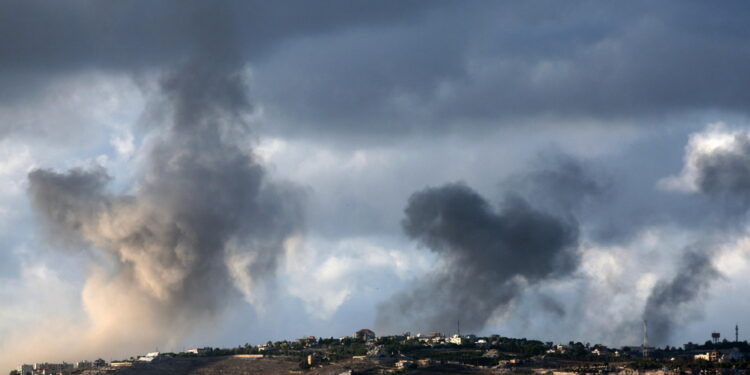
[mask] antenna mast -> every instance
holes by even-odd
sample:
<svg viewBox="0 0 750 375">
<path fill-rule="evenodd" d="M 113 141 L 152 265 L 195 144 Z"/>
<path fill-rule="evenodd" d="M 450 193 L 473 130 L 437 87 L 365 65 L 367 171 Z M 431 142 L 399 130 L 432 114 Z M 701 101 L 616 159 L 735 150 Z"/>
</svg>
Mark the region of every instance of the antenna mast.
<svg viewBox="0 0 750 375">
<path fill-rule="evenodd" d="M 643 326 L 644 332 L 642 348 L 642 356 L 645 358 L 649 357 L 648 356 L 648 336 L 647 325 L 647 321 L 645 318 L 643 321 Z"/>
</svg>

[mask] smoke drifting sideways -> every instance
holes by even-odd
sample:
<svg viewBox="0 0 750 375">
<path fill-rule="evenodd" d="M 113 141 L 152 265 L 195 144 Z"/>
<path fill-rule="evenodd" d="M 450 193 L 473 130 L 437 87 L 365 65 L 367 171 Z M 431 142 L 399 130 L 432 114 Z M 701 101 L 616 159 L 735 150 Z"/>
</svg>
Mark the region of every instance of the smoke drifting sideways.
<svg viewBox="0 0 750 375">
<path fill-rule="evenodd" d="M 90 347 L 80 350 L 89 354 L 105 351 L 114 346 L 141 350 L 158 345 L 179 345 L 181 338 L 197 326 L 210 322 L 241 292 L 253 302 L 267 278 L 271 278 L 283 253 L 284 241 L 302 230 L 303 197 L 294 186 L 272 181 L 252 153 L 236 141 L 236 135 L 247 131 L 246 116 L 251 109 L 239 66 L 195 59 L 165 77 L 160 85 L 167 113 L 163 123 L 154 124 L 151 140 L 143 146 L 147 154 L 139 180 L 130 195 L 115 195 L 107 191 L 108 175 L 103 168 L 73 169 L 64 174 L 42 168 L 29 173 L 31 204 L 54 238 L 68 244 L 84 244 L 94 255 L 82 296 L 90 326 L 81 342 Z"/>
<path fill-rule="evenodd" d="M 434 274 L 421 280 L 410 290 L 399 293 L 378 306 L 376 325 L 379 330 L 392 331 L 407 327 L 424 331 L 452 332 L 458 319 L 465 330 L 477 332 L 492 318 L 506 312 L 516 297 L 528 286 L 567 276 L 576 270 L 579 262 L 578 245 L 579 230 L 577 222 L 570 216 L 562 218 L 534 208 L 521 196 L 508 193 L 498 210 L 493 209 L 484 198 L 460 182 L 437 187 L 430 187 L 412 194 L 405 210 L 406 216 L 402 223 L 406 234 L 441 257 L 442 265 Z"/>
<path fill-rule="evenodd" d="M 646 302 L 643 315 L 648 324 L 649 344 L 654 345 L 664 345 L 669 343 L 673 331 L 677 322 L 685 318 L 684 313 L 692 310 L 688 308 L 710 288 L 711 283 L 721 275 L 711 262 L 712 253 L 696 245 L 686 250 L 675 276 L 670 280 L 663 280 L 657 283 L 652 290 Z"/>
</svg>

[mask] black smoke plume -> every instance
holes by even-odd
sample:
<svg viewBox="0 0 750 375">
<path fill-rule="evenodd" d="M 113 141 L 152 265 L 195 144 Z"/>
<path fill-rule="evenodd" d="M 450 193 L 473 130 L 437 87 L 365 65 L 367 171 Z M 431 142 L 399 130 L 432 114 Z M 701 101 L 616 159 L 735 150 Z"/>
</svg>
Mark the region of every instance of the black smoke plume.
<svg viewBox="0 0 750 375">
<path fill-rule="evenodd" d="M 407 326 L 422 330 L 437 330 L 450 333 L 459 319 L 462 327 L 468 331 L 481 329 L 490 318 L 504 311 L 525 286 L 568 275 L 576 269 L 578 262 L 577 244 L 578 240 L 578 227 L 576 222 L 550 215 L 534 208 L 520 196 L 508 195 L 498 210 L 493 209 L 484 198 L 463 184 L 449 184 L 441 187 L 427 188 L 412 195 L 405 210 L 406 218 L 402 221 L 406 234 L 442 257 L 444 264 L 434 274 L 419 282 L 412 290 L 400 293 L 379 306 L 376 326 L 383 330 L 392 330 Z"/>
</svg>

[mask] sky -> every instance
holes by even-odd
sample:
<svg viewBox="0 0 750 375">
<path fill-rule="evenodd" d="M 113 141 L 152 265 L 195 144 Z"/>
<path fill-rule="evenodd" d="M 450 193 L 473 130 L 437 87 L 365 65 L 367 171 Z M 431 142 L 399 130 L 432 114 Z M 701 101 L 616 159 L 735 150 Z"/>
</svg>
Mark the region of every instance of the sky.
<svg viewBox="0 0 750 375">
<path fill-rule="evenodd" d="M 21 363 L 124 358 L 154 350 L 177 351 L 196 346 L 228 347 L 308 336 L 341 337 L 367 327 L 379 334 L 440 331 L 451 335 L 461 321 L 461 332 L 621 346 L 642 344 L 644 319 L 652 346 L 707 341 L 713 331 L 732 340 L 736 323 L 740 340 L 748 339 L 750 248 L 750 75 L 747 71 L 750 6 L 744 2 L 646 1 L 610 2 L 578 1 L 319 1 L 70 1 L 4 0 L 0 2 L 0 272 L 0 367 L 9 369 Z"/>
</svg>

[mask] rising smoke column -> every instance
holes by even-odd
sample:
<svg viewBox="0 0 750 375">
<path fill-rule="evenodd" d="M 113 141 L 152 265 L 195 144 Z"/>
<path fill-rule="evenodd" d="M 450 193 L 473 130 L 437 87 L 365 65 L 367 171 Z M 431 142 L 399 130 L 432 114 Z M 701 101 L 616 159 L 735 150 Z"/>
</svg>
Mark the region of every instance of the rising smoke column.
<svg viewBox="0 0 750 375">
<path fill-rule="evenodd" d="M 721 224 L 717 231 L 720 238 L 726 240 L 727 235 L 747 234 L 747 222 L 743 218 L 750 207 L 750 132 L 729 129 L 722 123 L 708 125 L 704 131 L 692 134 L 685 148 L 684 165 L 680 174 L 663 179 L 659 186 L 666 189 L 698 194 L 710 200 L 713 210 L 706 213 L 706 222 L 717 221 Z M 695 304 L 708 290 L 716 279 L 720 278 L 721 274 L 711 262 L 722 251 L 721 240 L 711 244 L 702 244 L 686 249 L 677 272 L 671 280 L 662 280 L 655 285 L 646 303 L 642 317 L 648 321 L 650 335 L 656 345 L 668 343 L 675 326 L 689 318 L 684 312 L 699 309 Z"/>
<path fill-rule="evenodd" d="M 648 298 L 644 310 L 643 317 L 648 323 L 649 336 L 651 340 L 650 344 L 659 345 L 668 344 L 672 333 L 677 323 L 684 318 L 684 312 L 688 310 L 691 304 L 706 292 L 714 280 L 720 277 L 720 273 L 713 265 L 711 261 L 712 254 L 699 247 L 694 247 L 687 250 L 683 256 L 676 274 L 671 280 L 662 280 L 655 285 Z"/>
<path fill-rule="evenodd" d="M 94 346 L 104 343 L 155 344 L 178 340 L 196 325 L 216 317 L 238 289 L 251 301 L 263 281 L 272 276 L 283 251 L 283 242 L 301 228 L 301 200 L 294 187 L 272 182 L 254 156 L 234 141 L 247 131 L 244 119 L 250 109 L 240 64 L 236 64 L 219 50 L 208 50 L 166 76 L 160 84 L 168 120 L 152 125 L 153 135 L 146 147 L 148 153 L 140 179 L 130 195 L 116 195 L 107 191 L 108 176 L 103 168 L 76 169 L 63 173 L 39 168 L 29 174 L 29 190 L 33 206 L 56 239 L 87 244 L 95 256 L 83 293 L 83 302 L 91 324 L 84 340 Z"/>
<path fill-rule="evenodd" d="M 381 330 L 393 330 L 408 327 L 421 330 L 439 330 L 450 333 L 459 318 L 466 330 L 479 330 L 495 314 L 504 312 L 525 286 L 568 275 L 576 269 L 578 262 L 577 244 L 578 240 L 578 227 L 576 222 L 551 215 L 533 208 L 525 199 L 515 195 L 508 195 L 498 210 L 493 209 L 484 198 L 463 184 L 449 184 L 439 187 L 427 188 L 412 195 L 405 210 L 404 229 L 408 236 L 439 255 L 444 262 L 444 266 L 432 275 L 420 281 L 411 290 L 400 293 L 379 306 L 376 325 Z"/>
</svg>

